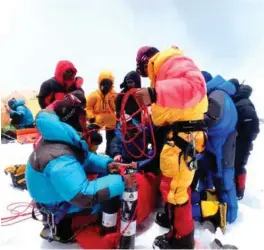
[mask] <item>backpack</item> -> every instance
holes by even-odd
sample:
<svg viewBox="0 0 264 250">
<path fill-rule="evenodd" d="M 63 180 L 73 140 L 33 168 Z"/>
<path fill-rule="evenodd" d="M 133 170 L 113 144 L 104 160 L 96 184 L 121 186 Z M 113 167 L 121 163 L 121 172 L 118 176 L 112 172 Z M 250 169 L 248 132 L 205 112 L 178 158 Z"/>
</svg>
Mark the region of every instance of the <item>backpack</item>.
<svg viewBox="0 0 264 250">
<path fill-rule="evenodd" d="M 255 140 L 260 130 L 259 129 L 259 119 L 257 113 L 253 104 L 250 99 L 245 98 L 235 102 L 235 105 L 237 110 L 238 116 L 238 120 L 236 128 L 237 128 L 238 137 L 245 137 L 252 140 L 252 141 Z"/>
</svg>

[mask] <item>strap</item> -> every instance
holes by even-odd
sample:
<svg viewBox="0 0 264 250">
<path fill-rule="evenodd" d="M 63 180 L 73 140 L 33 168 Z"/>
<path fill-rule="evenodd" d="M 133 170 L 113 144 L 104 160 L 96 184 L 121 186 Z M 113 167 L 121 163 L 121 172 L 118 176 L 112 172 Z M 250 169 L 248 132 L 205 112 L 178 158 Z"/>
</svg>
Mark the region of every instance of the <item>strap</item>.
<svg viewBox="0 0 264 250">
<path fill-rule="evenodd" d="M 174 123 L 169 126 L 171 130 L 173 130 L 175 132 L 187 132 L 202 131 L 206 131 L 207 128 L 203 121 L 204 120 L 196 120 L 194 121 L 179 121 Z"/>
<path fill-rule="evenodd" d="M 178 164 L 180 165 L 181 157 L 184 156 L 184 159 L 186 163 L 190 170 L 196 169 L 198 168 L 197 161 L 197 156 L 199 156 L 199 152 L 195 149 L 192 143 L 186 141 L 178 135 L 179 134 L 174 132 L 173 137 L 171 140 L 174 141 L 175 145 L 179 148 L 181 149 L 181 151 L 179 155 L 179 160 Z M 193 159 L 189 162 L 187 161 L 187 157 L 189 156 Z"/>
<path fill-rule="evenodd" d="M 185 151 L 187 155 L 191 157 L 193 157 L 193 152 L 194 150 L 197 155 L 198 154 L 200 153 L 195 149 L 194 149 L 192 143 L 186 141 L 177 134 L 174 133 L 172 140 L 174 141 L 176 146 L 180 148 L 184 153 Z"/>
</svg>

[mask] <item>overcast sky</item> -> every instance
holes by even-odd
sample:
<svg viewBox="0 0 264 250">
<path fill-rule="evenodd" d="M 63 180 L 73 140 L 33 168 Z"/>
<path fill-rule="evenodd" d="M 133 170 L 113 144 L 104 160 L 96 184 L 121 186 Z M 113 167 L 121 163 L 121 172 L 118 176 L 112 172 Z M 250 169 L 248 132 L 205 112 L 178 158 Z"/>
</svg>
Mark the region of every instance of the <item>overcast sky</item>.
<svg viewBox="0 0 264 250">
<path fill-rule="evenodd" d="M 258 103 L 263 98 L 264 54 L 264 1 L 258 0 L 117 0 L 0 0 L 0 50 L 1 92 L 24 88 L 33 88 L 38 90 L 41 83 L 45 80 L 53 76 L 55 66 L 58 60 L 65 59 L 71 60 L 78 69 L 78 74 L 84 77 L 86 94 L 97 87 L 97 77 L 100 70 L 105 69 L 113 70 L 116 77 L 116 86 L 117 91 L 125 73 L 135 68 L 135 57 L 138 48 L 143 45 L 152 45 L 162 49 L 173 44 L 182 47 L 186 55 L 193 58 L 201 70 L 211 71 L 213 75 L 220 74 L 227 78 L 234 77 L 245 80 L 255 88 L 254 97 Z M 143 84 L 149 84 L 146 79 Z"/>
</svg>

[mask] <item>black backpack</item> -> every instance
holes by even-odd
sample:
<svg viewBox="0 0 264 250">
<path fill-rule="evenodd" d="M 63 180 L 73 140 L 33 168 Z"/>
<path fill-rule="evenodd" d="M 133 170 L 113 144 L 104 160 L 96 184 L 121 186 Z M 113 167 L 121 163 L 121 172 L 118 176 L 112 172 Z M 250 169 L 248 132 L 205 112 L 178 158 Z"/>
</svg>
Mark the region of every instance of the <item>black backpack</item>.
<svg viewBox="0 0 264 250">
<path fill-rule="evenodd" d="M 245 137 L 251 140 L 255 140 L 260 130 L 259 129 L 259 119 L 257 113 L 253 104 L 250 99 L 246 98 L 245 99 L 241 99 L 234 103 L 237 109 L 238 117 L 237 127 L 238 137 Z"/>
</svg>

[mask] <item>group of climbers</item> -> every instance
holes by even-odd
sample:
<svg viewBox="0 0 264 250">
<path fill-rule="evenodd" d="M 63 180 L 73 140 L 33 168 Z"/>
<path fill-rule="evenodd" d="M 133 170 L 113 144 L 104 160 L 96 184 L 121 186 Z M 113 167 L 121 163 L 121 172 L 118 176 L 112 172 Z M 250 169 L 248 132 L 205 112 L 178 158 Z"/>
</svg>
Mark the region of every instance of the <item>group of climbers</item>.
<svg viewBox="0 0 264 250">
<path fill-rule="evenodd" d="M 153 245 L 161 249 L 194 249 L 194 220 L 213 223 L 214 228 L 219 227 L 224 231 L 227 224 L 236 221 L 238 210 L 237 199 L 242 199 L 244 195 L 246 176 L 246 165 L 255 140 L 259 132 L 259 120 L 254 106 L 249 98 L 253 89 L 249 86 L 239 83 L 237 79 L 225 80 L 220 74 L 215 77 L 205 71 L 201 71 L 191 59 L 183 55 L 183 51 L 176 46 L 160 51 L 156 47 L 144 46 L 138 50 L 136 61 L 136 71 L 130 71 L 122 81 L 120 94 L 114 91 L 115 78 L 111 71 L 102 71 L 98 78 L 98 89 L 86 97 L 82 88 L 83 79 L 76 76 L 77 70 L 70 61 L 60 61 L 57 65 L 54 77 L 44 82 L 41 86 L 38 98 L 41 110 L 36 117 L 35 124 L 41 136 L 38 140 L 30 157 L 26 169 L 26 180 L 28 191 L 43 215 L 44 227 L 41 234 L 43 238 L 66 242 L 74 236 L 72 225 L 74 217 L 84 214 L 91 220 L 103 211 L 114 215 L 120 207 L 120 198 L 126 188 L 137 184 L 136 174 L 122 174 L 122 167 L 126 166 L 145 173 L 150 172 L 160 177 L 159 183 L 161 196 L 165 204 L 163 212 L 157 213 L 155 222 L 162 226 L 169 228 L 169 232 L 155 238 Z M 139 111 L 141 105 L 151 107 L 152 128 L 155 133 L 155 144 L 151 140 L 149 128 L 142 123 L 142 115 Z M 103 139 L 99 129 L 106 129 L 106 156 L 96 154 L 97 147 L 101 144 Z M 125 94 L 132 89 L 136 89 L 133 96 L 129 96 L 125 108 L 125 121 L 121 119 L 122 104 Z M 149 77 L 151 87 L 141 88 L 141 77 Z M 56 233 L 50 230 L 51 216 L 55 216 Z M 158 196 L 158 190 L 154 190 L 149 196 Z M 145 152 L 145 156 L 135 157 L 141 151 Z M 126 134 L 122 134 L 123 125 L 128 129 Z M 152 157 L 145 157 L 153 155 L 154 147 L 157 153 Z M 95 178 L 91 178 L 91 174 L 96 174 Z M 145 203 L 138 206 L 144 207 Z"/>
</svg>

